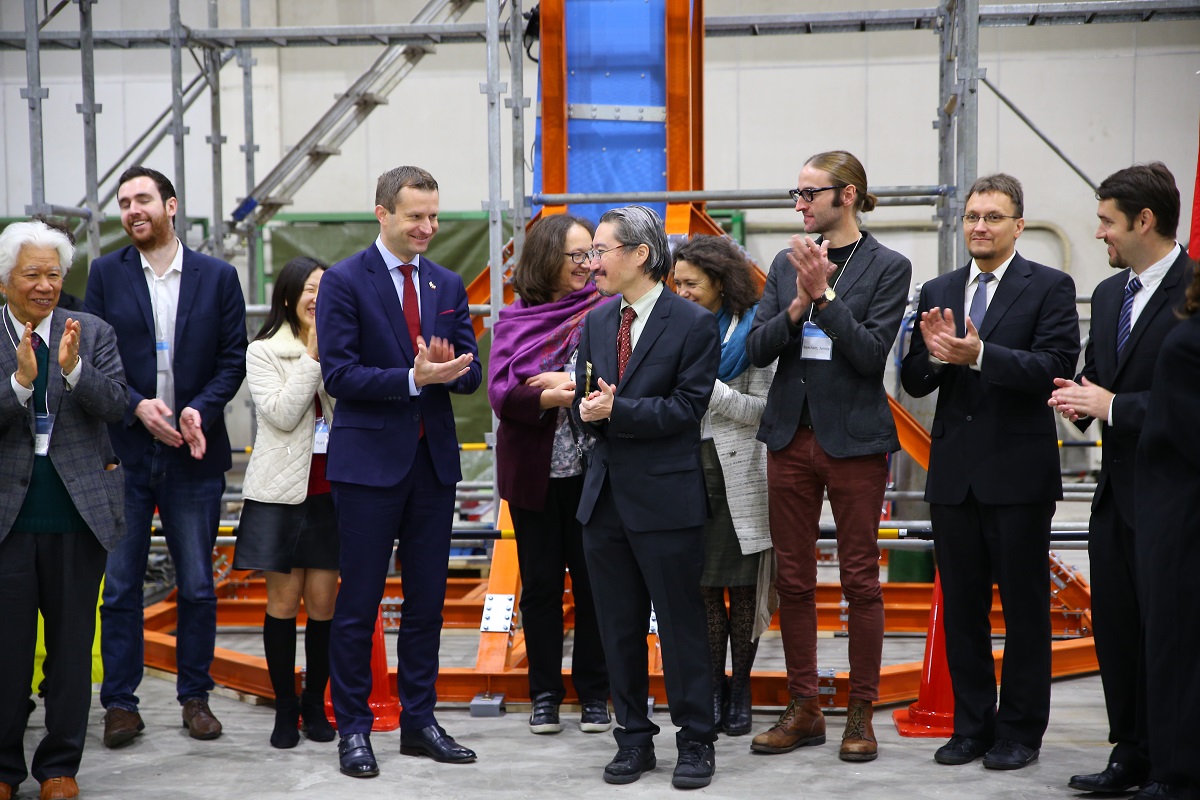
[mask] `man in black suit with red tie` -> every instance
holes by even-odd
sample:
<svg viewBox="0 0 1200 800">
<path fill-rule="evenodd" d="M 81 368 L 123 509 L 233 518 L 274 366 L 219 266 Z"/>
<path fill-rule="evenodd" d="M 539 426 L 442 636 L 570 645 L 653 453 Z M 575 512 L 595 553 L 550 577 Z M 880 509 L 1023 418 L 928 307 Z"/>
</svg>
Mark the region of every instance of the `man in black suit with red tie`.
<svg viewBox="0 0 1200 800">
<path fill-rule="evenodd" d="M 1050 403 L 1082 430 L 1098 419 L 1103 443 L 1101 466 L 1089 524 L 1089 548 L 1094 636 L 1109 718 L 1109 741 L 1114 745 L 1104 771 L 1071 777 L 1069 787 L 1081 791 L 1113 793 L 1133 790 L 1153 777 L 1147 743 L 1144 644 L 1135 562 L 1135 453 L 1145 419 L 1156 358 L 1166 337 L 1179 321 L 1176 314 L 1192 275 L 1190 258 L 1174 238 L 1180 213 L 1180 195 L 1172 174 L 1161 162 L 1124 168 L 1105 179 L 1097 191 L 1099 226 L 1095 236 L 1107 243 L 1110 266 L 1121 271 L 1098 284 L 1092 297 L 1090 331 L 1082 370 L 1075 380 L 1058 379 Z"/>
<path fill-rule="evenodd" d="M 718 373 L 720 348 L 715 315 L 666 289 L 662 283 L 671 264 L 668 242 L 658 215 L 646 207 L 631 206 L 606 212 L 596 229 L 589 264 L 600 292 L 623 297 L 592 312 L 586 320 L 578 351 L 575 414 L 597 438 L 589 455 L 579 514 L 618 726 L 614 731 L 619 751 L 603 772 L 606 783 L 628 784 L 656 766 L 653 737 L 659 730 L 647 715 L 648 665 L 645 638 L 653 601 L 662 651 L 664 677 L 672 721 L 677 727 L 678 759 L 671 782 L 677 789 L 708 786 L 715 770 L 715 732 L 705 613 L 699 584 L 703 567 L 703 527 L 709 508 L 700 459 L 700 428 Z"/>
<path fill-rule="evenodd" d="M 1051 657 L 1047 554 L 1055 505 L 1062 494 L 1055 418 L 1047 403 L 1056 379 L 1072 375 L 1080 349 L 1074 283 L 1066 273 L 1025 260 L 1014 248 L 1023 227 L 1023 191 L 1015 177 L 999 174 L 978 179 L 969 191 L 962 221 L 971 264 L 925 283 L 919 302 L 920 324 L 901 369 L 903 387 L 916 398 L 938 390 L 925 499 L 929 502 L 938 565 L 945 596 L 946 651 L 955 702 L 954 735 L 935 755 L 936 762 L 951 765 L 966 764 L 981 756 L 987 769 L 1018 769 L 1035 761 L 1049 717 Z M 998 585 L 1006 621 L 1005 654 L 998 710 L 990 621 L 993 581 Z"/>
</svg>

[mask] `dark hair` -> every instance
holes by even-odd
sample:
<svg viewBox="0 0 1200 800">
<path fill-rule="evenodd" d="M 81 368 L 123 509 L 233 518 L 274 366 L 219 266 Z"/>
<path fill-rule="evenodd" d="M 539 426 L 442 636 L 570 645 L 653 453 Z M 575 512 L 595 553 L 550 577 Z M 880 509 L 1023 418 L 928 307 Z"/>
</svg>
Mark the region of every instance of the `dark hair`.
<svg viewBox="0 0 1200 800">
<path fill-rule="evenodd" d="M 43 213 L 33 214 L 29 221 L 34 221 L 41 222 L 50 228 L 63 234 L 72 246 L 76 246 L 76 238 L 73 230 L 65 218 L 51 216 Z"/>
<path fill-rule="evenodd" d="M 375 204 L 383 207 L 390 213 L 395 213 L 395 204 L 400 192 L 403 188 L 411 188 L 423 191 L 438 191 L 438 183 L 429 172 L 421 168 L 413 166 L 399 166 L 382 174 L 377 181 Z"/>
<path fill-rule="evenodd" d="M 294 336 L 300 333 L 300 323 L 296 307 L 308 278 L 317 269 L 326 270 L 327 265 L 316 259 L 305 256 L 299 256 L 288 261 L 275 278 L 270 309 L 263 325 L 254 340 L 269 339 L 287 323 Z"/>
<path fill-rule="evenodd" d="M 566 236 L 575 225 L 584 228 L 591 237 L 595 230 L 588 220 L 564 214 L 556 214 L 540 218 L 528 231 L 520 260 L 513 270 L 512 285 L 514 290 L 527 304 L 536 305 L 551 302 L 558 288 L 564 256 Z"/>
<path fill-rule="evenodd" d="M 136 165 L 125 170 L 118 179 L 118 186 L 122 185 L 128 181 L 140 177 L 150 177 L 157 186 L 161 199 L 165 203 L 168 199 L 177 197 L 176 191 L 171 181 L 162 173 L 151 168 L 140 165 Z"/>
<path fill-rule="evenodd" d="M 662 220 L 654 210 L 644 206 L 632 205 L 610 210 L 601 217 L 600 223 L 612 223 L 618 241 L 623 245 L 632 248 L 645 244 L 649 250 L 647 260 L 643 267 L 643 272 L 657 282 L 663 281 L 671 267 L 670 250 Z"/>
<path fill-rule="evenodd" d="M 1196 314 L 1200 309 L 1200 266 L 1195 262 L 1190 262 L 1186 267 L 1185 278 L 1187 271 L 1191 273 L 1192 279 L 1186 291 L 1183 306 L 1175 311 L 1176 316 L 1181 319 L 1186 319 Z"/>
<path fill-rule="evenodd" d="M 1013 176 L 1001 173 L 980 177 L 973 183 L 966 195 L 967 200 L 974 195 L 984 193 L 998 193 L 1009 197 L 1014 206 L 1014 215 L 1019 218 L 1023 218 L 1023 190 L 1019 181 Z"/>
<path fill-rule="evenodd" d="M 1147 164 L 1131 166 L 1113 173 L 1100 184 L 1096 194 L 1098 200 L 1112 199 L 1117 207 L 1128 219 L 1128 225 L 1132 228 L 1134 218 L 1144 209 L 1150 210 L 1155 216 L 1155 231 L 1165 238 L 1175 239 L 1181 207 L 1180 194 L 1173 175 L 1162 162 L 1152 162 Z"/>
<path fill-rule="evenodd" d="M 727 236 L 696 235 L 676 248 L 673 254 L 673 262 L 686 261 L 703 271 L 712 283 L 719 282 L 722 288 L 723 302 L 733 314 L 741 315 L 758 301 L 760 293 L 750 274 L 751 266 L 737 244 Z"/>
<path fill-rule="evenodd" d="M 859 159 L 847 151 L 838 150 L 819 153 L 806 160 L 805 164 L 828 173 L 834 184 L 842 187 L 851 185 L 856 188 L 856 196 L 855 207 L 856 211 L 864 213 L 872 211 L 876 206 L 878 197 L 868 192 L 865 169 Z M 840 191 L 835 194 L 834 205 L 839 207 L 842 203 Z"/>
</svg>

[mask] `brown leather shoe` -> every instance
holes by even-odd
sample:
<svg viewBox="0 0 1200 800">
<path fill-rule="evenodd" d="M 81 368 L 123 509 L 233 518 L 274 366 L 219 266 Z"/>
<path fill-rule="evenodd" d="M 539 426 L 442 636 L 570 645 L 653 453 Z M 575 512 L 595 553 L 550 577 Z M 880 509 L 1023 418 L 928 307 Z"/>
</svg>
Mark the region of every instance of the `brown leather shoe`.
<svg viewBox="0 0 1200 800">
<path fill-rule="evenodd" d="M 194 698 L 185 702 L 182 709 L 183 726 L 187 728 L 191 737 L 195 739 L 204 740 L 214 739 L 220 736 L 223 730 L 222 726 L 210 709 L 206 699 Z"/>
<path fill-rule="evenodd" d="M 825 744 L 825 721 L 816 696 L 812 697 L 793 696 L 790 703 L 774 726 L 768 730 L 755 736 L 751 745 L 751 751 L 760 753 L 777 754 L 790 752 L 801 746 Z"/>
<path fill-rule="evenodd" d="M 16 795 L 16 788 L 6 782 L 0 782 L 0 800 L 10 800 Z"/>
<path fill-rule="evenodd" d="M 847 721 L 839 753 L 840 760 L 852 762 L 865 762 L 877 759 L 877 744 L 872 725 L 873 706 L 870 701 L 851 699 L 849 703 Z"/>
<path fill-rule="evenodd" d="M 67 800 L 79 797 L 79 789 L 74 777 L 53 777 L 41 783 L 40 800 Z"/>
<path fill-rule="evenodd" d="M 107 709 L 104 719 L 103 743 L 105 747 L 115 748 L 126 744 L 139 735 L 145 726 L 138 712 L 116 707 Z"/>
</svg>

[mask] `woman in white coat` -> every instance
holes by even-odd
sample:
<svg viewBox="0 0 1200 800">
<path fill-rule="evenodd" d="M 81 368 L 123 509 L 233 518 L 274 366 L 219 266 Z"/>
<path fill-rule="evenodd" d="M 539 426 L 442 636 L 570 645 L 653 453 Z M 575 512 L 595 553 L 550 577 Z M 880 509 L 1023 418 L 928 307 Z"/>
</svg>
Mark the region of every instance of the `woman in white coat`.
<svg viewBox="0 0 1200 800">
<path fill-rule="evenodd" d="M 713 702 L 717 728 L 729 735 L 744 735 L 751 730 L 751 695 L 749 680 L 759 637 L 770 621 L 773 562 L 768 517 L 765 444 L 755 439 L 775 369 L 774 364 L 762 370 L 751 365 L 744 345 L 760 295 L 750 273 L 751 266 L 736 244 L 727 237 L 696 236 L 673 251 L 676 293 L 716 313 L 722 342 L 720 367 L 707 413 L 702 424 L 702 458 L 711 514 L 705 528 L 705 565 L 701 585 L 707 614 L 714 689 Z M 727 644 L 732 656 L 732 678 L 725 674 Z"/>
<path fill-rule="evenodd" d="M 325 470 L 325 450 L 334 405 L 324 388 L 320 369 L 314 316 L 319 285 L 325 266 L 312 258 L 298 257 L 288 262 L 276 277 L 269 316 L 247 351 L 247 380 L 256 410 L 257 434 L 245 477 L 234 569 L 263 570 L 267 589 L 267 605 L 263 627 L 265 654 L 276 699 L 276 718 L 270 742 L 276 748 L 290 748 L 299 743 L 298 721 L 302 715 L 308 739 L 331 742 L 336 735 L 324 713 L 324 694 L 329 672 L 329 632 L 337 593 L 339 546 L 335 513 Z M 296 619 L 302 599 L 307 613 L 305 633 L 306 684 L 299 698 L 295 691 Z"/>
</svg>

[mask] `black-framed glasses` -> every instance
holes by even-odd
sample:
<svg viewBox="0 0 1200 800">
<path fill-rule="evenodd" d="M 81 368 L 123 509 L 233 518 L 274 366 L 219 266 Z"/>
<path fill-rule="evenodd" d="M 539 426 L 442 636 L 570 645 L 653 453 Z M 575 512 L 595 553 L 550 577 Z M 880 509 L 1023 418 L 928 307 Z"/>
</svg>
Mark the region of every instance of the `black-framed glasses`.
<svg viewBox="0 0 1200 800">
<path fill-rule="evenodd" d="M 999 224 L 1006 219 L 1020 219 L 1020 216 L 1012 215 L 1005 215 L 997 213 L 990 213 L 982 216 L 974 213 L 968 213 L 961 216 L 962 221 L 969 226 L 974 226 L 982 219 L 987 226 L 994 226 Z"/>
<path fill-rule="evenodd" d="M 594 260 L 602 260 L 605 255 L 611 252 L 624 248 L 626 245 L 623 244 L 609 249 L 594 249 L 587 251 L 584 255 L 588 261 Z M 574 262 L 577 263 L 584 263 L 582 262 Z"/>
<path fill-rule="evenodd" d="M 586 263 L 590 260 L 590 251 L 585 251 L 581 252 L 575 252 L 563 253 L 563 255 L 569 258 L 576 265 L 582 265 Z"/>
<path fill-rule="evenodd" d="M 839 190 L 848 186 L 846 184 L 815 188 L 793 189 L 789 190 L 789 194 L 794 202 L 798 202 L 802 198 L 809 203 L 813 202 L 817 194 L 830 190 Z"/>
</svg>

